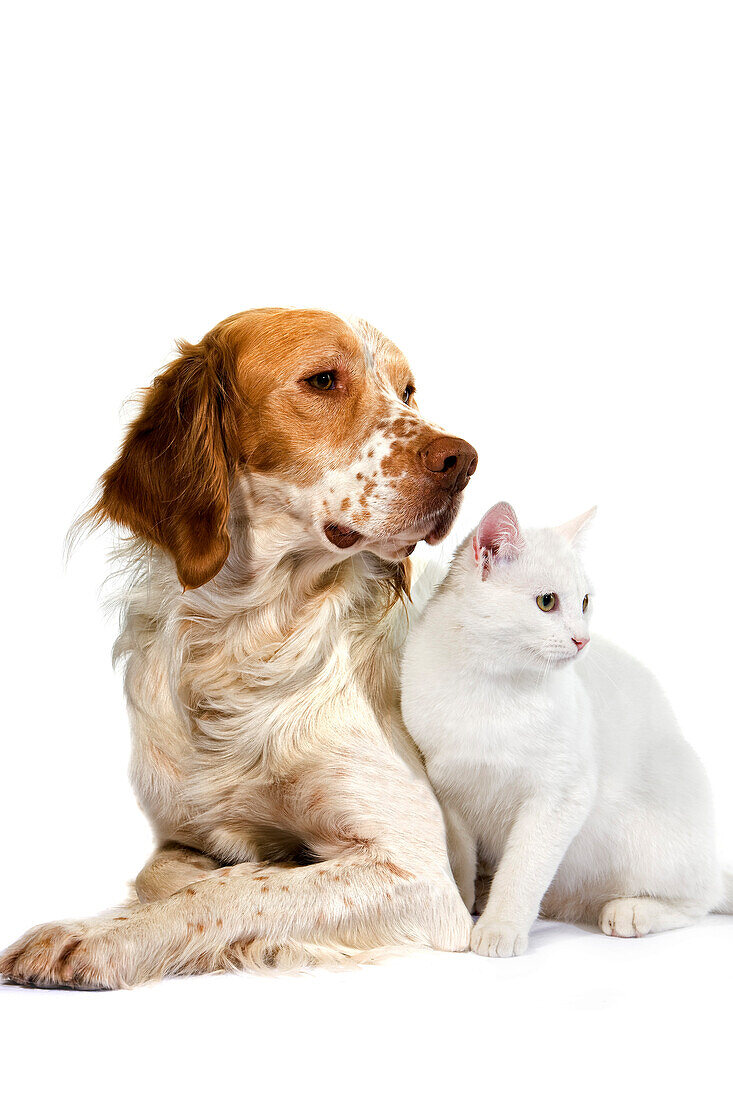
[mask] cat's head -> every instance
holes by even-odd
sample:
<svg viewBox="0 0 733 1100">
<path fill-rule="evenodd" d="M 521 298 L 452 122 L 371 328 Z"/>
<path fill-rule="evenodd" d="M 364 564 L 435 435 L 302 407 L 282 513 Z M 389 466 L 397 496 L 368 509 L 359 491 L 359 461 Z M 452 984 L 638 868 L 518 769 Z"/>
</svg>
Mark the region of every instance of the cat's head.
<svg viewBox="0 0 733 1100">
<path fill-rule="evenodd" d="M 595 508 L 558 527 L 521 531 L 514 509 L 502 501 L 491 508 L 478 525 L 470 545 L 473 552 L 471 589 L 474 613 L 480 618 L 481 637 L 488 650 L 485 657 L 509 670 L 551 669 L 577 659 L 590 640 L 590 598 L 589 583 L 576 551 L 578 537 L 594 514 Z"/>
</svg>

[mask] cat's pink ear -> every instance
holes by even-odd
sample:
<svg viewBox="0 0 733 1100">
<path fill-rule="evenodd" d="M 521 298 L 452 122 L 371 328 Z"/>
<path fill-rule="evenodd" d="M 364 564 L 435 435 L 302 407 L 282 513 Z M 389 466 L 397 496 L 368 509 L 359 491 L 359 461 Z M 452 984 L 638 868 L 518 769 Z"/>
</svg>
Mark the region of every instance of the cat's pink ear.
<svg viewBox="0 0 733 1100">
<path fill-rule="evenodd" d="M 483 578 L 496 561 L 510 561 L 517 557 L 525 545 L 524 538 L 520 530 L 516 514 L 511 506 L 504 501 L 493 506 L 484 516 L 480 522 L 473 538 L 474 558 Z"/>
<path fill-rule="evenodd" d="M 572 545 L 575 544 L 581 533 L 596 514 L 597 506 L 594 506 L 586 512 L 565 523 L 554 529 Z"/>
</svg>

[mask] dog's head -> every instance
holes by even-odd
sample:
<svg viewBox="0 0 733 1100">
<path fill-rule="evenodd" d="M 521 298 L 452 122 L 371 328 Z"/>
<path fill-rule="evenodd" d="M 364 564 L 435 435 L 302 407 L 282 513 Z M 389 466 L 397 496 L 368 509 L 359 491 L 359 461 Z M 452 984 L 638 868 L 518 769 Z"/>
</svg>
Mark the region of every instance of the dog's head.
<svg viewBox="0 0 733 1100">
<path fill-rule="evenodd" d="M 464 440 L 446 435 L 423 419 L 414 404 L 415 383 L 406 359 L 390 341 L 362 321 L 351 325 L 329 313 L 307 310 L 262 309 L 235 315 L 217 326 L 197 345 L 181 344 L 181 356 L 160 375 L 145 395 L 142 410 L 128 431 L 119 458 L 105 474 L 95 517 L 112 519 L 172 554 L 182 585 L 198 588 L 218 572 L 229 554 L 230 490 L 237 477 L 248 481 L 257 493 L 275 493 L 280 506 L 301 522 L 304 548 L 321 549 L 340 558 L 364 549 L 396 561 L 408 555 L 421 538 L 434 543 L 446 535 L 458 511 L 461 494 L 477 465 L 476 451 Z"/>
</svg>

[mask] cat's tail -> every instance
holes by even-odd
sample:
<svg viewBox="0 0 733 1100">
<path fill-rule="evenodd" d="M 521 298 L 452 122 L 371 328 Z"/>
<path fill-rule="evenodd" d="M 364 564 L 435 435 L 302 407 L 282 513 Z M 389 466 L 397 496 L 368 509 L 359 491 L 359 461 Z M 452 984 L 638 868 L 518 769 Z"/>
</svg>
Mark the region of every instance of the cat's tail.
<svg viewBox="0 0 733 1100">
<path fill-rule="evenodd" d="M 713 908 L 712 912 L 718 914 L 733 915 L 733 872 L 728 871 L 724 871 L 722 876 L 724 893 L 721 901 Z"/>
</svg>

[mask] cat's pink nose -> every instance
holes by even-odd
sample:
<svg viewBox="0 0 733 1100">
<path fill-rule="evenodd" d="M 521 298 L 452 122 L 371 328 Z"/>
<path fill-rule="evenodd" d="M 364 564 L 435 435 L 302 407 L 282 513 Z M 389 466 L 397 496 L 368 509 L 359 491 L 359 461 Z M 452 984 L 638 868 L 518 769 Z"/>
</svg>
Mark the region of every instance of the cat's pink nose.
<svg viewBox="0 0 733 1100">
<path fill-rule="evenodd" d="M 578 654 L 588 643 L 590 638 L 574 638 L 572 639 L 575 644 L 577 648 Z"/>
</svg>

